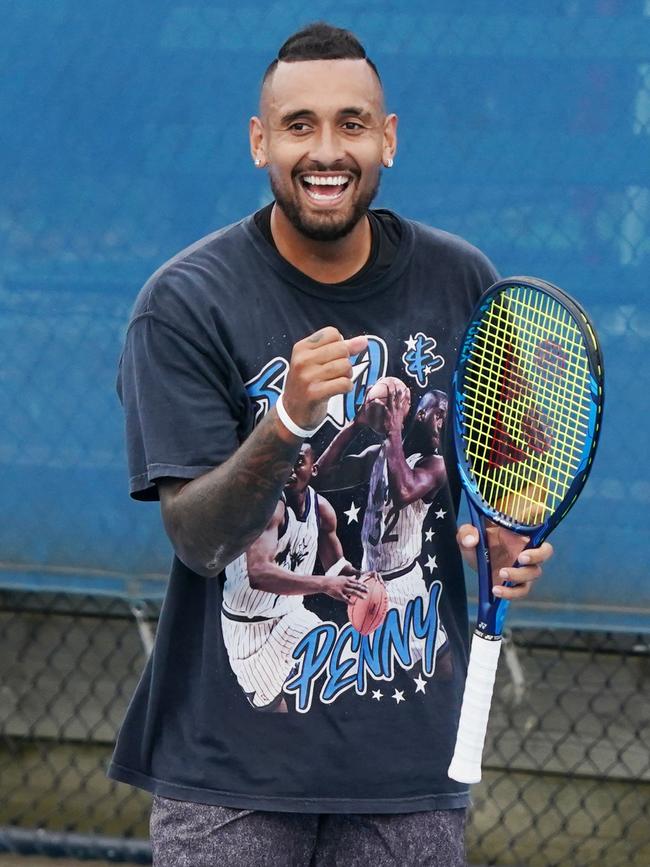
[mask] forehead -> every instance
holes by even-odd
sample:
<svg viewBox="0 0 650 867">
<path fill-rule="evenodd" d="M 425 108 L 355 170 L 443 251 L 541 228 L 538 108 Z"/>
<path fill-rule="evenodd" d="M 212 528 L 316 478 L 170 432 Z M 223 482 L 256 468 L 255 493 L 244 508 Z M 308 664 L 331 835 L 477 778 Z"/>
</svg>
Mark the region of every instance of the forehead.
<svg viewBox="0 0 650 867">
<path fill-rule="evenodd" d="M 354 105 L 378 115 L 383 114 L 383 95 L 380 83 L 368 63 L 362 59 L 339 59 L 331 60 L 298 61 L 290 63 L 279 61 L 271 77 L 264 85 L 261 96 L 262 113 L 278 117 L 299 109 L 306 109 L 319 114 L 331 114 Z"/>
<path fill-rule="evenodd" d="M 427 392 L 421 399 L 418 406 L 418 410 L 427 410 L 434 407 L 437 402 L 435 396 Z"/>
</svg>

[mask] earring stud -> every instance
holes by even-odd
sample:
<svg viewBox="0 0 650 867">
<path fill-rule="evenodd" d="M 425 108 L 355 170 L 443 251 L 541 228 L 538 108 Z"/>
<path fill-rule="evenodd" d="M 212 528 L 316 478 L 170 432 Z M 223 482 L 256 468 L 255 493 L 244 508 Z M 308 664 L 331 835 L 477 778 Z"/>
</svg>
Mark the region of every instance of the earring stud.
<svg viewBox="0 0 650 867">
<path fill-rule="evenodd" d="M 391 158 L 390 157 L 386 163 L 386 167 L 388 168 L 392 168 L 394 163 L 393 159 Z"/>
<path fill-rule="evenodd" d="M 254 165 L 258 168 L 261 164 L 261 160 L 258 158 L 257 157 L 254 161 Z"/>
</svg>

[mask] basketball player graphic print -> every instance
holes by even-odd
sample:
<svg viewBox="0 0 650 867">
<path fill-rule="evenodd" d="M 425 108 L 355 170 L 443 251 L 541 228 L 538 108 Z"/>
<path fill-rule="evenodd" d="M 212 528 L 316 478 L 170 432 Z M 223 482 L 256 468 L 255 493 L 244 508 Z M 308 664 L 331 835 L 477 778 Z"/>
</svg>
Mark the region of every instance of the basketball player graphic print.
<svg viewBox="0 0 650 867">
<path fill-rule="evenodd" d="M 260 537 L 239 557 L 227 566 L 221 615 L 224 641 L 232 670 L 253 709 L 270 712 L 286 712 L 288 708 L 282 689 L 295 664 L 292 653 L 301 638 L 322 621 L 305 607 L 302 600 L 305 595 L 323 593 L 346 605 L 354 598 L 363 598 L 367 592 L 364 584 L 358 580 L 359 573 L 345 558 L 336 531 L 337 521 L 334 509 L 311 485 L 318 472 L 312 446 L 304 443 L 272 518 Z M 314 574 L 317 557 L 326 573 L 321 575 Z"/>
<path fill-rule="evenodd" d="M 442 433 L 448 412 L 448 400 L 444 391 L 432 390 L 424 394 L 415 411 L 413 420 L 406 436 L 403 429 L 410 407 L 410 392 L 403 382 L 393 377 L 385 377 L 373 386 L 353 422 L 336 436 L 318 461 L 317 488 L 322 491 L 347 488 L 368 483 L 368 497 L 361 530 L 363 554 L 361 572 L 378 571 L 387 587 L 389 608 L 397 609 L 402 617 L 409 602 L 418 597 L 427 603 L 428 591 L 419 559 L 422 552 L 422 534 L 424 521 L 438 493 L 446 483 L 446 469 L 440 450 Z M 383 437 L 383 441 L 356 454 L 349 451 L 357 437 L 368 426 Z M 437 663 L 439 670 L 451 664 L 445 653 L 447 638 L 443 626 L 439 625 L 436 640 Z M 412 634 L 410 640 L 411 659 L 414 663 L 422 658 L 424 642 Z M 378 387 L 383 384 L 385 393 L 381 397 Z"/>
</svg>

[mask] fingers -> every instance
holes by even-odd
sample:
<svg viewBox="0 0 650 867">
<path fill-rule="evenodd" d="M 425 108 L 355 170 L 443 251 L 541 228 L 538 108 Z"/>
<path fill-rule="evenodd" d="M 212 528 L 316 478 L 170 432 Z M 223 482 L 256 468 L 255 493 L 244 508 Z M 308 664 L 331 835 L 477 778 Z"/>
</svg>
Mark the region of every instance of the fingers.
<svg viewBox="0 0 650 867">
<path fill-rule="evenodd" d="M 348 597 L 348 599 L 352 596 L 364 599 L 368 592 L 368 588 L 363 582 L 357 581 L 350 581 L 346 583 L 344 590 L 344 595 Z"/>
<path fill-rule="evenodd" d="M 367 336 L 362 335 L 347 339 L 344 339 L 340 331 L 332 326 L 328 326 L 297 342 L 294 347 L 293 355 L 307 351 L 315 358 L 326 361 L 338 357 L 348 357 L 357 354 L 367 347 L 368 341 Z"/>
<path fill-rule="evenodd" d="M 469 524 L 463 524 L 458 528 L 456 536 L 458 543 L 461 549 L 471 550 L 477 546 L 479 539 L 479 533 L 473 525 Z"/>
<path fill-rule="evenodd" d="M 456 536 L 458 545 L 464 560 L 469 567 L 476 570 L 477 566 L 476 557 L 476 546 L 478 545 L 479 537 L 478 531 L 470 524 L 464 524 L 458 528 Z"/>
<path fill-rule="evenodd" d="M 514 600 L 528 595 L 534 582 L 542 575 L 543 564 L 553 555 L 553 547 L 547 541 L 538 547 L 520 550 L 530 540 L 526 537 L 500 527 L 489 526 L 487 531 L 490 547 L 490 556 L 493 572 L 493 594 L 499 598 Z M 479 539 L 479 532 L 471 523 L 459 526 L 457 533 L 457 542 L 465 560 L 471 567 L 476 568 L 476 549 Z M 507 581 L 512 587 L 504 586 Z"/>
<path fill-rule="evenodd" d="M 352 365 L 350 359 L 351 353 L 361 352 L 367 345 L 367 337 L 361 336 L 345 340 L 338 329 L 328 326 L 297 342 L 293 348 L 290 365 L 283 394 L 284 407 L 290 417 L 298 426 L 308 429 L 317 428 L 325 416 L 327 402 L 333 395 L 349 393 L 352 389 Z"/>
<path fill-rule="evenodd" d="M 350 355 L 355 355 L 367 348 L 368 342 L 367 336 L 361 335 L 344 341 L 347 346 L 348 351 Z"/>
<path fill-rule="evenodd" d="M 492 592 L 496 597 L 511 600 L 518 599 L 528 595 L 534 582 L 541 576 L 543 570 L 539 566 L 527 567 L 504 569 L 500 570 L 495 580 L 509 582 L 514 586 L 506 586 L 502 584 L 494 584 Z"/>
<path fill-rule="evenodd" d="M 499 598 L 511 600 L 517 599 L 527 596 L 536 580 L 542 576 L 542 566 L 553 554 L 553 548 L 550 543 L 545 542 L 537 548 L 526 549 L 518 556 L 517 562 L 523 565 L 500 569 L 495 580 L 512 583 L 511 587 L 496 584 L 493 588 L 493 594 Z"/>
<path fill-rule="evenodd" d="M 553 556 L 554 550 L 552 545 L 547 542 L 543 542 L 542 545 L 536 548 L 527 549 L 520 554 L 518 558 L 518 562 L 525 565 L 530 564 L 543 564 Z"/>
</svg>

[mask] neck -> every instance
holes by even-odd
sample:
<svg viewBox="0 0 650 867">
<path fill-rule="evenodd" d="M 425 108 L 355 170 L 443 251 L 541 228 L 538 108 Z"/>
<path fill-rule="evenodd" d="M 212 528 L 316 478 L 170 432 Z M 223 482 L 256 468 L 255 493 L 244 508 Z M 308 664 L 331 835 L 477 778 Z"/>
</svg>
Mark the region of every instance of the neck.
<svg viewBox="0 0 650 867">
<path fill-rule="evenodd" d="M 302 518 L 304 514 L 306 501 L 307 490 L 306 487 L 303 491 L 292 493 L 287 492 L 286 497 L 287 503 L 292 509 L 298 518 Z"/>
<path fill-rule="evenodd" d="M 298 231 L 288 219 L 276 203 L 271 212 L 271 232 L 280 255 L 296 268 L 313 279 L 325 283 L 338 283 L 350 278 L 364 266 L 370 254 L 372 239 L 370 224 L 367 216 L 362 217 L 347 236 L 335 241 L 318 241 L 308 238 Z"/>
</svg>

